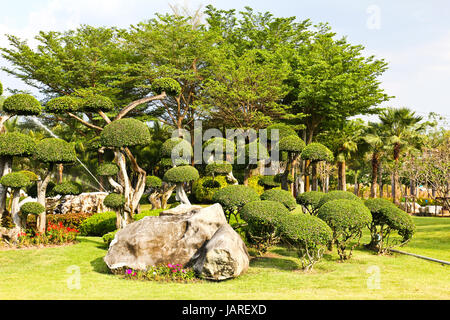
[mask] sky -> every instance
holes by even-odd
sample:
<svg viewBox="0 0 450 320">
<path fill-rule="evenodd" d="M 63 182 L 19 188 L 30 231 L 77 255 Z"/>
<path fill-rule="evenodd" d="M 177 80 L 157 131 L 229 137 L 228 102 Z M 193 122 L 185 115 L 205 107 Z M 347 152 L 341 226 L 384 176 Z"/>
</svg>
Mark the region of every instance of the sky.
<svg viewBox="0 0 450 320">
<path fill-rule="evenodd" d="M 450 1 L 442 0 L 397 0 L 393 1 L 359 0 L 317 0 L 313 1 L 299 0 L 261 0 L 247 1 L 225 0 L 189 0 L 185 1 L 175 0 L 20 0 L 11 1 L 0 0 L 2 10 L 0 12 L 0 47 L 9 46 L 4 34 L 12 34 L 28 40 L 33 44 L 33 38 L 40 31 L 62 31 L 75 28 L 81 24 L 125 27 L 155 17 L 155 13 L 171 12 L 170 4 L 185 6 L 193 9 L 210 4 L 221 9 L 235 9 L 239 11 L 248 6 L 259 12 L 271 12 L 274 16 L 283 17 L 295 16 L 299 21 L 310 19 L 312 23 L 328 22 L 339 37 L 346 36 L 349 42 L 355 45 L 359 44 L 365 47 L 364 54 L 385 59 L 389 64 L 389 69 L 379 79 L 387 94 L 395 97 L 382 106 L 407 107 L 424 117 L 430 112 L 438 113 L 450 121 Z M 0 70 L 0 80 L 6 88 L 29 90 L 37 96 L 39 95 L 20 81 Z M 0 67 L 8 64 L 0 57 Z"/>
</svg>

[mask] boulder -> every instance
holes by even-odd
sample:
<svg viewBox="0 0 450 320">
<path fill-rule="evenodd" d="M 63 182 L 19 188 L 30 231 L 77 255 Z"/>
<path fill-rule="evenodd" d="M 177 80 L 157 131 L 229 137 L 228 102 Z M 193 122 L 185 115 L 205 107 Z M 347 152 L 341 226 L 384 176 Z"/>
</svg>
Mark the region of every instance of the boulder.
<svg viewBox="0 0 450 320">
<path fill-rule="evenodd" d="M 239 276 L 247 270 L 249 266 L 249 257 L 247 249 L 241 238 L 231 226 L 227 224 L 220 227 L 213 236 L 196 254 L 193 258 L 193 267 L 196 273 L 202 276 L 202 278 L 210 280 L 224 280 Z"/>
<path fill-rule="evenodd" d="M 145 270 L 149 266 L 165 264 L 180 264 L 187 267 L 195 254 L 216 232 L 222 226 L 227 224 L 223 209 L 219 203 L 208 207 L 194 210 L 189 207 L 184 206 L 184 213 L 179 212 L 173 215 L 149 216 L 128 225 L 123 229 L 117 232 L 114 239 L 111 243 L 107 254 L 104 259 L 107 265 L 113 273 L 121 272 L 125 268 L 130 268 L 136 270 Z"/>
<path fill-rule="evenodd" d="M 64 196 L 50 197 L 46 199 L 46 207 L 47 213 L 59 214 L 74 213 L 101 213 L 111 210 L 103 205 L 103 200 L 109 194 L 105 192 L 92 192 L 90 193 L 83 193 L 79 195 L 70 195 Z"/>
<path fill-rule="evenodd" d="M 188 213 L 191 211 L 197 211 L 203 208 L 202 207 L 202 206 L 195 205 L 181 204 L 176 207 L 166 210 L 160 213 L 160 216 L 169 215 L 179 215 Z"/>
</svg>

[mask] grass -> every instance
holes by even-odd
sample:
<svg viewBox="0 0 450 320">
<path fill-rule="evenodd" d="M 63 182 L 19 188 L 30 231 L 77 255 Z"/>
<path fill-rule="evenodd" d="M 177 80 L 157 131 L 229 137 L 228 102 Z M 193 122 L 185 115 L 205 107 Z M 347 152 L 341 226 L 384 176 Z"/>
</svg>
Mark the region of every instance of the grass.
<svg viewBox="0 0 450 320">
<path fill-rule="evenodd" d="M 101 239 L 96 237 L 80 237 L 78 244 L 63 247 L 0 251 L 0 300 L 7 299 L 183 299 L 191 300 L 216 299 L 344 299 L 450 299 L 450 267 L 405 255 L 378 256 L 361 248 L 355 250 L 353 258 L 349 262 L 339 263 L 336 251 L 326 254 L 312 273 L 306 274 L 299 269 L 300 263 L 294 253 L 282 247 L 275 247 L 264 257 L 253 259 L 247 273 L 236 279 L 220 282 L 204 282 L 191 284 L 140 282 L 121 279 L 109 273 L 103 261 L 106 251 Z M 414 217 L 417 227 L 417 233 L 408 246 L 400 249 L 406 251 L 446 260 L 450 260 L 450 219 L 442 218 Z M 74 276 L 73 270 L 79 268 L 81 289 L 70 289 L 68 284 Z M 379 272 L 381 289 L 369 289 L 367 283 Z M 366 233 L 363 243 L 369 238 Z"/>
</svg>

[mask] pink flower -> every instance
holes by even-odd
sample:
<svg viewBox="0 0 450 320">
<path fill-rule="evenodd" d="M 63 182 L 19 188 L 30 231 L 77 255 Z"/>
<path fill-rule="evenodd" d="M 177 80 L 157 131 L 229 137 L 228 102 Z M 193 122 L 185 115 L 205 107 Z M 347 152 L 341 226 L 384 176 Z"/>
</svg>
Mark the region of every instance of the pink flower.
<svg viewBox="0 0 450 320">
<path fill-rule="evenodd" d="M 172 264 L 168 264 L 168 267 L 171 268 L 174 266 Z"/>
</svg>

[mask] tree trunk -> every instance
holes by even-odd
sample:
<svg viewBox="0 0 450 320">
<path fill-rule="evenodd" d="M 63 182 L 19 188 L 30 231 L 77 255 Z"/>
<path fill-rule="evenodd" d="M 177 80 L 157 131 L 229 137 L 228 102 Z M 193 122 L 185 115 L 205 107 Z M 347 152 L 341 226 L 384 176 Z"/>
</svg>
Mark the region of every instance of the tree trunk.
<svg viewBox="0 0 450 320">
<path fill-rule="evenodd" d="M 311 173 L 312 179 L 312 191 L 317 191 L 318 184 L 317 173 L 317 163 L 318 162 L 314 161 L 311 163 L 312 171 L 312 175 Z"/>
<path fill-rule="evenodd" d="M 20 215 L 20 209 L 19 205 L 20 197 L 20 188 L 15 188 L 12 193 L 12 197 L 11 212 L 12 219 L 17 228 L 21 230 L 23 229 L 23 224 L 22 219 Z"/>
<path fill-rule="evenodd" d="M 59 184 L 63 182 L 63 168 L 64 168 L 63 164 L 58 164 L 57 167 L 58 174 L 57 177 L 58 177 L 57 181 Z"/>
<path fill-rule="evenodd" d="M 1 223 L 2 214 L 5 212 L 6 208 L 7 192 L 7 188 L 0 184 L 0 221 Z M 11 172 L 12 162 L 12 158 L 10 157 L 6 157 L 2 162 L 1 175 L 2 177 L 7 174 Z"/>
<path fill-rule="evenodd" d="M 37 202 L 39 203 L 46 208 L 46 191 L 48 184 L 49 183 L 53 173 L 53 166 L 51 163 L 49 170 L 49 172 L 45 175 L 44 179 L 38 181 L 37 184 Z M 46 210 L 39 215 L 39 216 L 37 220 L 37 228 L 40 233 L 44 233 L 46 228 Z"/>
<path fill-rule="evenodd" d="M 310 160 L 306 160 L 305 165 L 305 170 L 304 174 L 305 180 L 304 178 L 305 184 L 305 192 L 311 191 L 310 190 L 310 178 L 308 172 L 307 173 L 310 164 Z"/>
<path fill-rule="evenodd" d="M 376 198 L 377 183 L 378 177 L 379 158 L 379 154 L 376 152 L 375 151 L 372 155 L 372 169 L 371 184 L 370 197 L 372 198 Z"/>
<path fill-rule="evenodd" d="M 346 191 L 346 168 L 345 161 L 341 161 L 343 162 L 338 162 L 338 190 Z"/>
<path fill-rule="evenodd" d="M 148 198 L 152 206 L 152 210 L 159 209 L 161 208 L 161 201 L 160 199 L 161 195 L 157 192 L 153 192 Z"/>
<path fill-rule="evenodd" d="M 185 191 L 182 183 L 178 183 L 176 187 L 176 199 L 178 202 L 179 200 L 181 204 L 191 205 L 190 201 L 189 200 Z"/>
</svg>

